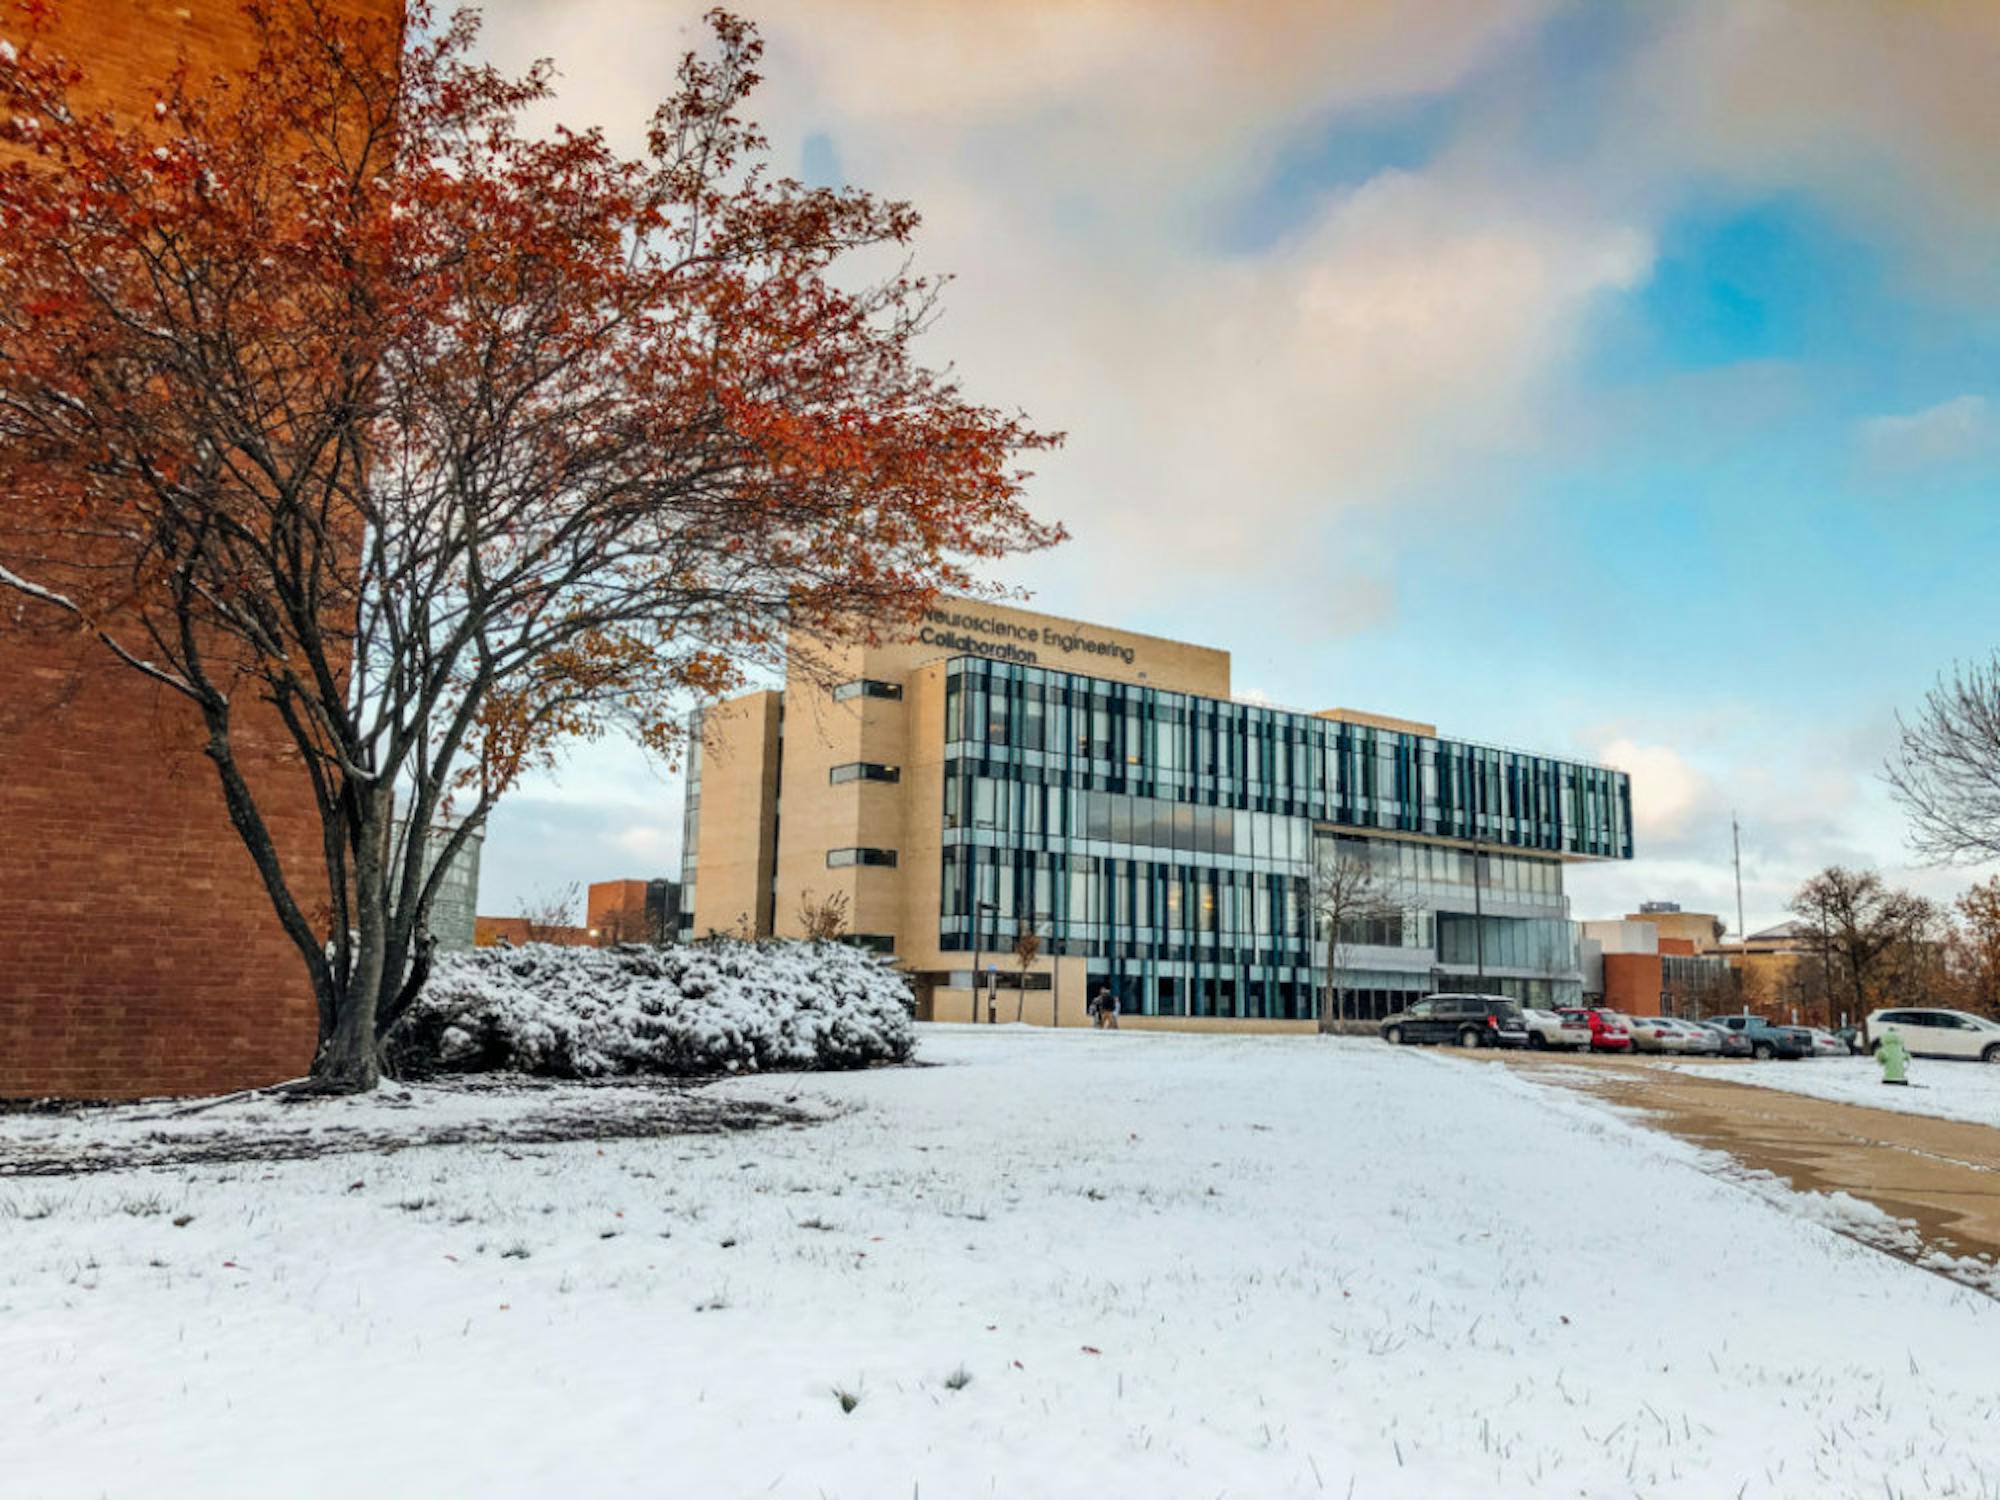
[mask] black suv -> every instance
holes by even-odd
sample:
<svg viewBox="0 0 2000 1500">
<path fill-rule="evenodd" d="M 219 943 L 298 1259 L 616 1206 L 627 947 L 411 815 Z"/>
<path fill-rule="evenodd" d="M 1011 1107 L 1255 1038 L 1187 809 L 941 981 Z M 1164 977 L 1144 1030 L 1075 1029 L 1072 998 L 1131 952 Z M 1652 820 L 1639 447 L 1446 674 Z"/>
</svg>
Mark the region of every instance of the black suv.
<svg viewBox="0 0 2000 1500">
<path fill-rule="evenodd" d="M 1502 996 L 1435 993 L 1384 1019 L 1379 1027 L 1384 1040 L 1393 1043 L 1450 1043 L 1469 1048 L 1485 1046 L 1527 1047 L 1529 1035 L 1519 1003 Z"/>
</svg>

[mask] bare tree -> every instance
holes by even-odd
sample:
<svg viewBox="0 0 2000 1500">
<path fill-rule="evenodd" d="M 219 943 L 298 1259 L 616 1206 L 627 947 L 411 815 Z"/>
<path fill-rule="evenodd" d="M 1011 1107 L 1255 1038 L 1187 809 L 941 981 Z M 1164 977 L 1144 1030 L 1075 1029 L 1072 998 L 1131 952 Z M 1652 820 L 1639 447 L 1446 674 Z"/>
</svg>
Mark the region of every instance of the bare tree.
<svg viewBox="0 0 2000 1500">
<path fill-rule="evenodd" d="M 1873 871 L 1859 871 L 1833 866 L 1810 878 L 1794 896 L 1790 906 L 1819 944 L 1828 973 L 1824 1021 L 1830 1025 L 1834 1021 L 1836 973 L 1857 1021 L 1870 1009 L 1870 999 L 1900 951 L 1929 940 L 1939 919 L 1932 902 L 1907 891 L 1889 887 Z"/>
<path fill-rule="evenodd" d="M 1023 1020 L 1028 973 L 1040 954 L 1042 944 L 1039 932 L 1032 918 L 1025 920 L 1013 950 L 1019 969 L 1019 987 L 1017 991 L 1017 1025 Z"/>
<path fill-rule="evenodd" d="M 1324 943 L 1326 975 L 1319 1010 L 1319 1030 L 1332 1033 L 1345 1016 L 1338 983 L 1341 955 L 1349 944 L 1366 939 L 1367 924 L 1400 920 L 1412 908 L 1412 900 L 1400 880 L 1377 867 L 1360 840 L 1338 839 L 1318 843 L 1308 878 L 1308 904 L 1317 937 Z"/>
<path fill-rule="evenodd" d="M 2000 652 L 1986 663 L 1959 666 L 1940 676 L 1913 719 L 1899 719 L 1900 745 L 1883 770 L 1893 795 L 1909 815 L 1911 844 L 1923 857 L 1940 862 L 1990 860 L 2000 855 Z"/>
<path fill-rule="evenodd" d="M 2000 1016 L 2000 877 L 1994 877 L 1971 887 L 1954 905 L 1954 920 L 1947 940 L 1956 1006 L 1990 1016 Z"/>
<path fill-rule="evenodd" d="M 1718 963 L 1702 965 L 1692 978 L 1675 977 L 1666 981 L 1669 1013 L 1675 1016 L 1698 1020 L 1706 1017 L 1727 1014 L 1737 1009 L 1740 986 L 1740 973 Z"/>
<path fill-rule="evenodd" d="M 673 935 L 661 913 L 648 904 L 635 907 L 619 907 L 603 913 L 593 931 L 594 939 L 599 946 L 638 945 L 663 946 L 672 942 Z"/>
<path fill-rule="evenodd" d="M 572 882 L 560 888 L 542 891 L 523 903 L 520 914 L 525 941 L 532 943 L 573 944 L 577 936 L 576 912 L 581 895 L 581 884 Z"/>
<path fill-rule="evenodd" d="M 809 941 L 836 941 L 846 932 L 849 918 L 849 898 L 845 892 L 833 892 L 823 898 L 817 898 L 812 890 L 808 889 L 801 892 L 798 917 L 805 938 Z"/>
</svg>

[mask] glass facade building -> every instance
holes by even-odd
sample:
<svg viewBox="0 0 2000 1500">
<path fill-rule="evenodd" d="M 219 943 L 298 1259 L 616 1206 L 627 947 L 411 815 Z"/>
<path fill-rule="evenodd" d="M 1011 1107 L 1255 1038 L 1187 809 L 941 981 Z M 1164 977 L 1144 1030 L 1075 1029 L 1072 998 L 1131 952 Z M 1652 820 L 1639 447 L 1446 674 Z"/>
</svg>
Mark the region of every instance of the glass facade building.
<svg viewBox="0 0 2000 1500">
<path fill-rule="evenodd" d="M 1370 916 L 1339 935 L 1342 1013 L 1371 1017 L 1429 989 L 1479 987 L 1538 1003 L 1570 1003 L 1581 994 L 1576 937 L 1561 884 L 1565 859 L 1632 857 L 1629 778 L 1609 768 L 1357 722 L 978 657 L 956 656 L 945 663 L 941 877 L 937 945 L 942 951 L 1005 951 L 1031 925 L 1050 954 L 1085 959 L 1091 987 L 1111 985 L 1128 1014 L 1253 1019 L 1309 1019 L 1324 985 L 1327 942 L 1311 917 L 1313 864 L 1332 856 L 1368 862 L 1398 894 L 1398 911 Z"/>
</svg>

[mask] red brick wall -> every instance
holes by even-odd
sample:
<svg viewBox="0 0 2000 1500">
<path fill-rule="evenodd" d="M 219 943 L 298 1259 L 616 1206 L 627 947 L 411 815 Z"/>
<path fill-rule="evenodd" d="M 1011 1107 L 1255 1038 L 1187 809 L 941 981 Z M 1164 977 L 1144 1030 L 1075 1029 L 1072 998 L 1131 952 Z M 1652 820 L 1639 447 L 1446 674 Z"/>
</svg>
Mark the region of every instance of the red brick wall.
<svg viewBox="0 0 2000 1500">
<path fill-rule="evenodd" d="M 1660 1015 L 1660 999 L 1663 987 L 1663 967 L 1659 954 L 1605 953 L 1603 957 L 1605 993 L 1603 1003 L 1606 1008 L 1629 1015 L 1650 1017 Z"/>
<path fill-rule="evenodd" d="M 254 866 L 228 821 L 197 717 L 182 701 L 110 660 L 101 648 L 7 596 L 0 597 L 0 1096 L 111 1098 L 230 1090 L 298 1076 L 309 1065 L 315 1038 L 313 1003 L 301 959 L 279 927 Z M 246 35 L 237 0 L 73 0 L 65 9 L 66 37 L 96 82 L 149 110 L 155 80 L 183 46 L 199 66 L 225 66 L 246 56 Z M 282 735 L 251 717 L 244 760 L 304 901 L 310 899 L 319 838 L 306 782 Z M 346 0 L 354 11 L 398 16 L 402 0 Z M 14 29 L 10 8 L 0 34 Z"/>
<path fill-rule="evenodd" d="M 503 941 L 511 946 L 519 946 L 535 941 L 561 946 L 588 946 L 592 943 L 586 928 L 574 926 L 552 926 L 532 922 L 530 918 L 522 916 L 475 916 L 475 947 L 497 946 Z"/>
<path fill-rule="evenodd" d="M 598 933 L 635 938 L 644 921 L 647 887 L 646 880 L 615 880 L 591 883 L 587 893 L 587 926 Z"/>
<path fill-rule="evenodd" d="M 89 641 L 19 631 L 9 607 L 0 639 L 0 831 L 0 1095 L 105 1098 L 222 1091 L 299 1076 L 310 1063 L 316 1032 L 313 1003 L 300 956 L 279 927 L 254 866 L 226 817 L 197 716 L 170 692 L 143 682 Z M 303 775 L 266 727 L 248 732 L 250 774 L 301 892 L 309 893 L 318 834 Z"/>
</svg>

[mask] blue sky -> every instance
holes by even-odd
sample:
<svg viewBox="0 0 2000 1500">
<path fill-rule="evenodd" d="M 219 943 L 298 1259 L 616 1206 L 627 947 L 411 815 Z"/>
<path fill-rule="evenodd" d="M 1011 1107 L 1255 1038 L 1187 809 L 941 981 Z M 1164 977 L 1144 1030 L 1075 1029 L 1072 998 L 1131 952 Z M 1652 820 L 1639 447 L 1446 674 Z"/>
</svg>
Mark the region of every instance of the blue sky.
<svg viewBox="0 0 2000 1500">
<path fill-rule="evenodd" d="M 1829 860 L 1875 864 L 1940 895 L 1964 874 L 1906 869 L 1900 823 L 1875 777 L 1894 723 L 1943 666 L 1993 650 L 2000 372 L 2000 15 L 1992 7 L 1722 0 L 1642 6 L 1443 0 L 1399 4 L 941 3 L 781 1 L 752 12 L 772 42 L 761 113 L 785 169 L 911 197 L 926 214 L 922 262 L 958 274 L 935 346 L 977 393 L 1071 434 L 1032 492 L 1076 540 L 1000 574 L 1050 610 L 1231 648 L 1239 690 L 1310 708 L 1340 703 L 1432 720 L 1448 733 L 1599 757 L 1634 772 L 1640 860 L 1573 878 L 1578 915 L 1612 915 L 1649 896 L 1734 912 L 1727 861 L 1730 810 L 1743 818 L 1749 924 L 1777 920 L 1796 881 Z M 671 776 L 618 749 L 595 746 L 501 812 L 489 843 L 484 906 L 505 912 L 550 883 L 672 871 L 679 794 Z M 549 51 L 566 75 L 561 117 L 631 136 L 693 32 L 694 7 L 618 0 L 493 5 L 490 48 L 509 64 Z"/>
</svg>

